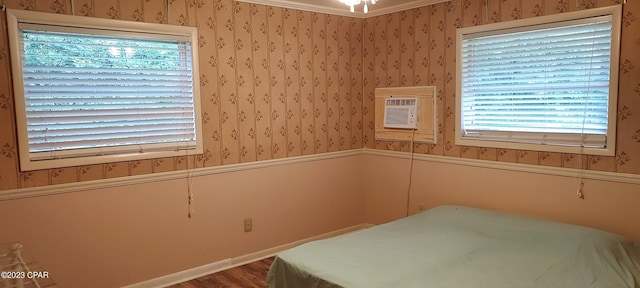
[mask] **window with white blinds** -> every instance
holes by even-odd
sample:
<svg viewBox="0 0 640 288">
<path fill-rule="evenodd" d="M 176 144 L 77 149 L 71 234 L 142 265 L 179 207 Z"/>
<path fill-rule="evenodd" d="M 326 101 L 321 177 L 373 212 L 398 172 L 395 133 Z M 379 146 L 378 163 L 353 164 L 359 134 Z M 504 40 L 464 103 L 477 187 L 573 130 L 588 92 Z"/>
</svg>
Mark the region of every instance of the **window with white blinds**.
<svg viewBox="0 0 640 288">
<path fill-rule="evenodd" d="M 465 145 L 563 152 L 579 152 L 603 155 L 612 155 L 615 147 L 615 119 L 618 79 L 618 59 L 620 18 L 620 6 L 612 6 L 557 15 L 458 29 L 458 98 L 457 109 L 459 130 L 456 136 L 457 145 Z"/>
<path fill-rule="evenodd" d="M 195 28 L 143 23 L 125 23 L 121 21 L 60 15 L 43 14 L 27 11 L 9 11 L 14 17 L 12 36 L 14 78 L 22 170 L 26 170 L 92 164 L 137 159 L 144 159 L 201 153 L 199 105 L 196 81 L 197 61 L 194 54 Z"/>
</svg>

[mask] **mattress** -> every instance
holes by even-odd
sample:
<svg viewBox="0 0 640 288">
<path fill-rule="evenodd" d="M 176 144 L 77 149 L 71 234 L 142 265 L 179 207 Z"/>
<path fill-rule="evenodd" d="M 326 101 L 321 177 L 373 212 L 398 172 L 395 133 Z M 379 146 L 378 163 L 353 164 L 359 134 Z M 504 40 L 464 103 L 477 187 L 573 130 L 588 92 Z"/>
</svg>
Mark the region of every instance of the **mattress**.
<svg viewBox="0 0 640 288">
<path fill-rule="evenodd" d="M 268 287 L 276 288 L 325 287 L 477 287 L 505 288 L 524 287 L 640 287 L 640 244 L 611 233 L 590 228 L 510 215 L 498 212 L 459 206 L 441 206 L 389 223 L 331 238 L 307 243 L 278 254 L 267 276 Z"/>
</svg>

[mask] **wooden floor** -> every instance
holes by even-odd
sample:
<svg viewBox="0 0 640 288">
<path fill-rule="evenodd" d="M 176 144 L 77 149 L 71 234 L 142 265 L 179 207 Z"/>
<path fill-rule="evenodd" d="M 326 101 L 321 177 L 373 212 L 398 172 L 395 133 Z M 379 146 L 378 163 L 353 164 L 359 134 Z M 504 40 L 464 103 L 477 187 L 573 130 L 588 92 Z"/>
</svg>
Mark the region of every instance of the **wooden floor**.
<svg viewBox="0 0 640 288">
<path fill-rule="evenodd" d="M 234 268 L 205 276 L 186 282 L 170 286 L 170 288 L 191 288 L 220 287 L 230 288 L 234 287 L 251 288 L 266 288 L 266 276 L 270 266 L 274 259 L 275 258 L 271 257 Z"/>
</svg>

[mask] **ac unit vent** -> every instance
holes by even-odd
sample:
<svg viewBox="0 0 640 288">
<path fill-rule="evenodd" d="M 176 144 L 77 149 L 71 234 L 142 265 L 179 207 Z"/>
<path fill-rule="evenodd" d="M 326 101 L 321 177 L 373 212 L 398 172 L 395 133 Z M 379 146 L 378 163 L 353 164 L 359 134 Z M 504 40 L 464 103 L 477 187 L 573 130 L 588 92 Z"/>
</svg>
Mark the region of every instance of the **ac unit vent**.
<svg viewBox="0 0 640 288">
<path fill-rule="evenodd" d="M 387 128 L 413 129 L 417 128 L 418 103 L 417 98 L 392 98 L 385 98 L 384 121 L 384 127 Z"/>
</svg>

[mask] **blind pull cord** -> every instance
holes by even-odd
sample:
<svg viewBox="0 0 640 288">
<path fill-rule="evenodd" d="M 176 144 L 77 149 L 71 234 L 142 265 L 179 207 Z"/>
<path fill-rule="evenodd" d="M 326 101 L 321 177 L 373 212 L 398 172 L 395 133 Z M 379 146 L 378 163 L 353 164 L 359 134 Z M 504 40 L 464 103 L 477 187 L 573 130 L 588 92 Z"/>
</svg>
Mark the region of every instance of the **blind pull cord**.
<svg viewBox="0 0 640 288">
<path fill-rule="evenodd" d="M 186 165 L 187 165 L 186 169 L 187 175 L 186 174 L 187 194 L 188 210 L 187 217 L 190 219 L 194 216 L 195 212 L 194 207 L 193 209 L 194 197 L 192 189 L 193 179 L 193 178 L 191 174 L 190 156 L 188 155 L 188 151 L 189 150 L 185 149 Z"/>
</svg>

